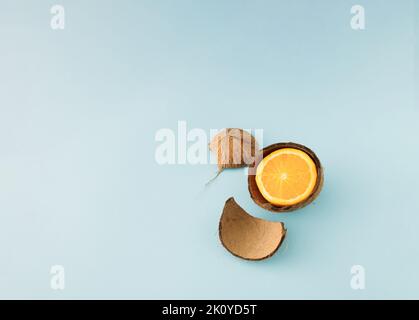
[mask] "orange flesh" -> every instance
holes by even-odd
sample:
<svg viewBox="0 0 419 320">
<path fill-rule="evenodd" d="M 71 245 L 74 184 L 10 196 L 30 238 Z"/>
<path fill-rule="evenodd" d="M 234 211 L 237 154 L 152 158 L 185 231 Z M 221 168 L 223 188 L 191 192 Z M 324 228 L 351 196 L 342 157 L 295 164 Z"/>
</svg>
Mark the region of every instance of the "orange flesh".
<svg viewBox="0 0 419 320">
<path fill-rule="evenodd" d="M 292 148 L 284 148 L 276 151 L 270 154 L 261 161 L 257 168 L 256 175 L 256 183 L 261 193 L 266 200 L 275 205 L 292 205 L 300 202 L 308 198 L 312 193 L 316 183 L 317 177 L 317 170 L 314 162 L 308 154 L 300 150 Z"/>
</svg>

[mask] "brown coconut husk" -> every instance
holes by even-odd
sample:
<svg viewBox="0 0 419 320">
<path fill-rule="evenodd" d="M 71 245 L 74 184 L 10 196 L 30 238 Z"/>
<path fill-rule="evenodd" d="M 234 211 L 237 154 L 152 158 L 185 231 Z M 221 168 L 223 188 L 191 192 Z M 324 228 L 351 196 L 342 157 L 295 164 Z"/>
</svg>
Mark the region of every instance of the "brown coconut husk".
<svg viewBox="0 0 419 320">
<path fill-rule="evenodd" d="M 248 260 L 261 260 L 271 257 L 280 247 L 286 235 L 287 231 L 282 222 L 272 222 L 257 218 L 250 215 L 237 204 L 233 198 L 230 198 L 226 201 L 219 225 L 219 236 L 222 244 L 229 252 L 238 257 Z"/>
<path fill-rule="evenodd" d="M 249 168 L 248 181 L 248 187 L 251 197 L 256 204 L 265 209 L 274 212 L 288 212 L 296 210 L 306 206 L 315 200 L 315 199 L 319 194 L 322 188 L 324 181 L 324 171 L 319 159 L 313 151 L 307 147 L 293 142 L 287 142 L 285 143 L 279 143 L 273 144 L 262 149 L 255 161 Z M 272 204 L 265 199 L 260 192 L 256 183 L 255 175 L 257 166 L 264 157 L 277 150 L 283 148 L 294 148 L 303 151 L 309 155 L 315 163 L 317 171 L 317 181 L 312 193 L 307 199 L 297 204 L 284 206 L 277 206 Z"/>
<path fill-rule="evenodd" d="M 236 128 L 225 128 L 215 135 L 209 144 L 209 149 L 216 155 L 217 159 L 218 171 L 220 172 L 227 168 L 238 168 L 251 165 L 255 160 L 255 156 L 259 148 L 255 139 L 250 133 L 242 129 Z"/>
</svg>

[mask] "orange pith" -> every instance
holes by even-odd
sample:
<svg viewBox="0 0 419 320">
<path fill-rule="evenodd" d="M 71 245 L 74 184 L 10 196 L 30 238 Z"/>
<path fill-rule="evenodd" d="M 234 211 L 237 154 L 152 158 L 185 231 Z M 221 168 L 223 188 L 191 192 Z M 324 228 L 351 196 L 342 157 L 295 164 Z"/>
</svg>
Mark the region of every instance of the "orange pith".
<svg viewBox="0 0 419 320">
<path fill-rule="evenodd" d="M 264 158 L 259 164 L 256 171 L 256 183 L 263 197 L 272 204 L 280 206 L 289 205 L 293 205 L 303 201 L 309 197 L 312 193 L 316 184 L 317 178 L 317 171 L 315 163 L 307 153 L 298 149 L 290 148 L 285 148 L 274 151 Z"/>
</svg>

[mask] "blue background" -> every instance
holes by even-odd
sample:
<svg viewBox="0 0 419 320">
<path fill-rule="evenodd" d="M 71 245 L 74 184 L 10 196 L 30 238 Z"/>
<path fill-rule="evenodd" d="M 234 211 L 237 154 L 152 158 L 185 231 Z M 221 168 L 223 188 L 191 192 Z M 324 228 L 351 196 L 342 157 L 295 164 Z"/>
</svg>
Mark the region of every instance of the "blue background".
<svg viewBox="0 0 419 320">
<path fill-rule="evenodd" d="M 8 298 L 313 298 L 318 299 L 419 298 L 419 219 L 418 72 L 419 51 L 417 46 L 419 13 L 413 1 L 268 1 L 233 0 L 229 1 L 152 1 L 60 1 L 66 10 L 66 30 L 53 31 L 50 27 L 52 1 L 0 0 L 0 298 Z M 245 170 L 226 171 L 209 187 L 203 186 L 217 169 L 212 165 L 183 165 L 159 166 L 154 159 L 156 131 L 163 127 L 176 130 L 178 120 L 187 120 L 188 128 L 219 129 L 226 127 L 264 128 L 264 145 L 280 141 L 300 142 L 314 149 L 324 164 L 326 182 L 322 193 L 313 205 L 295 213 L 275 215 L 256 206 L 248 195 Z M 219 243 L 217 229 L 224 201 L 231 196 L 255 216 L 287 224 L 287 240 L 273 258 L 259 262 L 242 261 L 226 252 Z M 356 3 L 366 7 L 366 31 L 355 31 L 350 28 L 350 7 Z M 62 292 L 50 289 L 50 267 L 57 264 L 65 266 L 66 288 Z M 350 266 L 360 264 L 366 269 L 366 290 L 355 290 L 350 288 Z"/>
</svg>

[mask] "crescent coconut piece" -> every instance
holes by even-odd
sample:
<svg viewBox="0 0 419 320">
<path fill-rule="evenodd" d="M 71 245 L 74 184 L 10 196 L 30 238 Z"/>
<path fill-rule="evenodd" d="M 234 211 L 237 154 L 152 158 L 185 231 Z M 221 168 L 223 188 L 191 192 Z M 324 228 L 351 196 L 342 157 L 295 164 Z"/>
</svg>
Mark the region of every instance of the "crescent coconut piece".
<svg viewBox="0 0 419 320">
<path fill-rule="evenodd" d="M 272 222 L 251 216 L 236 203 L 233 196 L 226 201 L 219 225 L 219 236 L 222 244 L 229 252 L 238 257 L 248 260 L 262 260 L 270 257 L 278 250 L 284 239 L 287 231 L 282 222 Z"/>
</svg>

